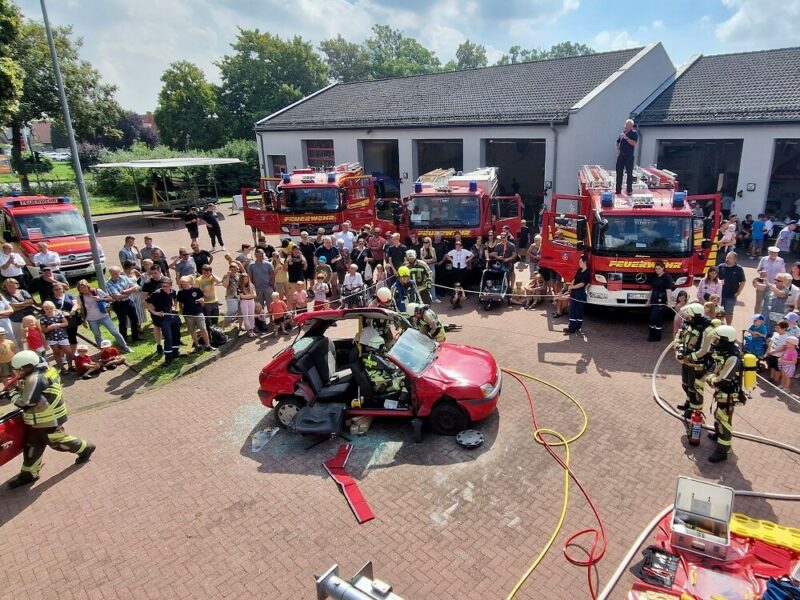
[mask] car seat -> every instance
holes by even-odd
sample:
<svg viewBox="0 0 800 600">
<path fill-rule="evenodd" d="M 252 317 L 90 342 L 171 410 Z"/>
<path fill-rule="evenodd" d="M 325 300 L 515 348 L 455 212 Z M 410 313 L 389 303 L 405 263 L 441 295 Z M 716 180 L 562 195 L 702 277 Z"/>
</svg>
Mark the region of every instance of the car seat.
<svg viewBox="0 0 800 600">
<path fill-rule="evenodd" d="M 407 394 L 402 392 L 393 390 L 382 393 L 377 393 L 374 388 L 358 355 L 357 348 L 352 348 L 350 355 L 350 365 L 353 378 L 359 387 L 360 395 L 363 399 L 364 403 L 373 407 L 378 406 L 382 406 L 384 400 L 396 400 L 404 402 L 407 401 Z"/>
</svg>

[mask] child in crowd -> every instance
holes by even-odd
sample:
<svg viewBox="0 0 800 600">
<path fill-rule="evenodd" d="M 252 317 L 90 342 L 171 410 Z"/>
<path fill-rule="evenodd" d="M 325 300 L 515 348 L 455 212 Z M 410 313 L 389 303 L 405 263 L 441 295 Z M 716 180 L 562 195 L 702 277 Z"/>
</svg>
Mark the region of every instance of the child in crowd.
<svg viewBox="0 0 800 600">
<path fill-rule="evenodd" d="M 89 355 L 89 350 L 87 344 L 78 344 L 76 348 L 77 352 L 77 356 L 75 359 L 75 364 L 78 372 L 84 380 L 97 376 L 103 368 L 102 365 L 92 360 L 92 359 Z"/>
<path fill-rule="evenodd" d="M 102 369 L 113 370 L 126 362 L 125 357 L 121 355 L 118 349 L 112 345 L 111 341 L 105 339 L 101 341 L 100 347 L 101 349 L 99 360 Z"/>
<path fill-rule="evenodd" d="M 454 308 L 462 308 L 462 304 L 466 301 L 466 296 L 462 286 L 460 283 L 455 283 L 454 292 L 450 300 L 451 306 Z"/>
<path fill-rule="evenodd" d="M 797 324 L 800 319 L 800 314 L 792 311 L 784 316 L 784 318 L 789 324 L 787 331 L 787 336 L 795 336 L 800 338 L 800 326 Z"/>
<path fill-rule="evenodd" d="M 271 302 L 269 305 L 268 309 L 273 326 L 273 331 L 277 336 L 279 328 L 282 334 L 288 333 L 287 327 L 290 325 L 290 319 L 288 315 L 288 306 L 281 298 L 281 294 L 278 292 L 273 292 L 271 296 Z"/>
<path fill-rule="evenodd" d="M 313 287 L 314 295 L 314 302 L 313 309 L 314 311 L 323 310 L 326 303 L 327 296 L 330 290 L 329 286 L 325 281 L 325 274 L 319 271 L 316 275 L 316 282 Z"/>
<path fill-rule="evenodd" d="M 757 314 L 753 316 L 753 322 L 745 334 L 744 351 L 753 354 L 759 359 L 763 359 L 767 346 L 767 339 L 768 329 L 765 323 L 765 317 L 761 314 Z"/>
<path fill-rule="evenodd" d="M 327 258 L 323 256 L 318 257 L 319 263 L 315 270 L 315 277 L 318 282 L 319 280 L 319 276 L 322 275 L 323 283 L 329 286 L 328 289 L 328 295 L 330 294 L 331 290 L 329 283 L 332 277 L 332 270 L 331 266 L 327 264 Z"/>
<path fill-rule="evenodd" d="M 785 320 L 781 320 L 775 326 L 775 330 L 769 342 L 766 357 L 766 361 L 770 371 L 770 377 L 774 384 L 780 384 L 782 378 L 782 374 L 779 362 L 786 348 L 786 339 L 789 337 L 787 333 L 789 323 Z"/>
<path fill-rule="evenodd" d="M 688 292 L 685 290 L 680 290 L 676 295 L 674 308 L 675 314 L 673 321 L 673 336 L 676 336 L 683 325 L 684 321 L 679 312 L 688 304 Z"/>
<path fill-rule="evenodd" d="M 22 322 L 21 336 L 24 341 L 26 349 L 36 352 L 40 357 L 44 358 L 47 349 L 44 335 L 35 317 L 31 315 L 23 317 Z"/>
<path fill-rule="evenodd" d="M 514 286 L 511 292 L 510 302 L 512 305 L 523 306 L 527 304 L 526 293 L 526 289 L 522 285 L 523 282 L 520 279 L 514 282 Z"/>
<path fill-rule="evenodd" d="M 296 282 L 296 288 L 291 297 L 291 301 L 293 309 L 298 315 L 307 311 L 308 297 L 304 282 Z"/>
<path fill-rule="evenodd" d="M 70 347 L 66 329 L 68 325 L 67 319 L 62 312 L 56 310 L 55 304 L 50 301 L 46 301 L 41 305 L 44 313 L 39 322 L 40 328 L 44 334 L 46 342 L 52 351 L 55 364 L 60 368 L 62 374 L 67 374 L 68 368 L 73 368 L 74 356 Z"/>
<path fill-rule="evenodd" d="M 546 290 L 546 285 L 542 275 L 538 272 L 533 272 L 526 289 L 527 295 L 527 303 L 525 308 L 529 310 L 535 308 L 539 303 L 543 303 Z"/>
<path fill-rule="evenodd" d="M 781 372 L 781 386 L 784 390 L 789 391 L 792 379 L 795 373 L 796 365 L 798 358 L 798 354 L 797 347 L 800 342 L 796 336 L 791 335 L 786 337 L 786 347 L 779 361 Z"/>
<path fill-rule="evenodd" d="M 376 290 L 386 286 L 387 277 L 385 268 L 383 264 L 379 264 L 374 267 L 373 272 L 373 288 Z"/>
<path fill-rule="evenodd" d="M 0 377 L 6 379 L 12 375 L 11 361 L 16 351 L 16 346 L 13 341 L 6 338 L 7 334 L 6 328 L 0 327 Z"/>
<path fill-rule="evenodd" d="M 721 304 L 721 299 L 720 295 L 716 294 L 710 294 L 709 301 L 713 303 L 714 307 L 714 319 L 718 319 L 724 322 L 724 309 Z"/>
</svg>

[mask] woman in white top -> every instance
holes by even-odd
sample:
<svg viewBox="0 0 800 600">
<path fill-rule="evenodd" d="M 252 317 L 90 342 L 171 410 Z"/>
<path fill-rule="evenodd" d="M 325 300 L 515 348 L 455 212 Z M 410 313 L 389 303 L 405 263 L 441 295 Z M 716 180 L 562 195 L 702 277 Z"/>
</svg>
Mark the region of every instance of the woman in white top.
<svg viewBox="0 0 800 600">
<path fill-rule="evenodd" d="M 456 241 L 454 249 L 448 252 L 445 259 L 453 264 L 453 268 L 451 272 L 453 284 L 464 284 L 466 277 L 467 270 L 474 255 L 469 251 L 464 249 L 461 241 Z"/>
</svg>

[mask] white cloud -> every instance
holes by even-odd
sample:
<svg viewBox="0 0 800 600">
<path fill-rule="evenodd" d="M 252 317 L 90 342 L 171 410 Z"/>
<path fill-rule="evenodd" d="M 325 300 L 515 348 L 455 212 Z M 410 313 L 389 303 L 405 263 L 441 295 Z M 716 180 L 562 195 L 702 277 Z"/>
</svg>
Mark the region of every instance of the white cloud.
<svg viewBox="0 0 800 600">
<path fill-rule="evenodd" d="M 656 20 L 651 23 L 651 28 L 655 30 L 660 30 L 664 28 L 664 22 L 661 20 Z"/>
<path fill-rule="evenodd" d="M 796 26 L 800 20 L 800 0 L 722 0 L 725 6 L 735 11 L 731 17 L 716 26 L 715 33 L 718 40 L 734 48 L 743 50 L 792 46 L 800 44 L 800 29 Z"/>
<path fill-rule="evenodd" d="M 611 31 L 605 30 L 598 33 L 593 39 L 593 47 L 598 50 L 618 50 L 642 46 L 641 42 L 631 38 L 628 32 L 624 30 L 618 31 Z"/>
</svg>

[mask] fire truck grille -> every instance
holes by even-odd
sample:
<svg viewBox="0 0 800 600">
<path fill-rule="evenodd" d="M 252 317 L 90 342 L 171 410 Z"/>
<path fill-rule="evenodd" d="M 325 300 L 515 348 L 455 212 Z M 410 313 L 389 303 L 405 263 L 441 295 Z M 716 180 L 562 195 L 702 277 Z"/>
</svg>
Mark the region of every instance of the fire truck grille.
<svg viewBox="0 0 800 600">
<path fill-rule="evenodd" d="M 73 266 L 84 266 L 82 264 L 92 260 L 92 256 L 90 252 L 85 252 L 83 253 L 76 253 L 62 256 L 62 269 L 69 270 Z"/>
<path fill-rule="evenodd" d="M 622 284 L 625 288 L 632 289 L 649 289 L 649 281 L 652 275 L 651 273 L 639 272 L 626 272 L 622 273 L 616 272 L 598 272 L 599 275 L 603 275 L 609 283 L 616 279 L 618 281 L 619 275 L 622 274 Z"/>
</svg>

